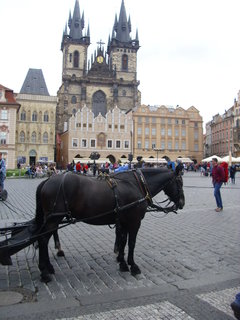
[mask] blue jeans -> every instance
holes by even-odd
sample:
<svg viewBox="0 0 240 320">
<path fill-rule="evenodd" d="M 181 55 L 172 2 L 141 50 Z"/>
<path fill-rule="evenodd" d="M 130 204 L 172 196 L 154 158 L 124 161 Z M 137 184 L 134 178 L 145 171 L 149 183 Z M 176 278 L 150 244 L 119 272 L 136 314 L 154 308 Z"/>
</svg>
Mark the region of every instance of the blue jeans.
<svg viewBox="0 0 240 320">
<path fill-rule="evenodd" d="M 222 182 L 218 183 L 214 183 L 214 195 L 216 199 L 217 207 L 219 208 L 223 208 L 221 196 L 220 189 L 222 185 Z"/>
</svg>

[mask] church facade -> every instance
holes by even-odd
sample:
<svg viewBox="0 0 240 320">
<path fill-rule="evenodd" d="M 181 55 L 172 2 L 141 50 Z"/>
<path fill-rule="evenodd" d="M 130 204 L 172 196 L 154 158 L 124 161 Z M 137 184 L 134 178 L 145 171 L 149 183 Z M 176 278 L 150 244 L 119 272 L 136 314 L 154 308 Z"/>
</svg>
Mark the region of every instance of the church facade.
<svg viewBox="0 0 240 320">
<path fill-rule="evenodd" d="M 117 108 L 121 112 L 126 112 L 141 104 L 141 96 L 138 89 L 139 83 L 137 79 L 137 53 L 139 48 L 138 31 L 133 40 L 131 37 L 131 20 L 127 16 L 124 1 L 122 2 L 118 19 L 116 15 L 111 35 L 108 40 L 107 50 L 105 52 L 102 41 L 100 41 L 94 53 L 88 61 L 88 50 L 90 43 L 90 32 L 89 27 L 85 29 L 85 24 L 84 13 L 80 14 L 79 2 L 76 0 L 73 15 L 70 12 L 68 23 L 63 34 L 61 48 L 63 56 L 62 83 L 58 92 L 58 101 L 56 111 L 56 131 L 57 137 L 56 152 L 56 159 L 59 165 L 63 165 L 63 154 L 66 154 L 66 148 L 70 147 L 64 142 L 74 139 L 72 131 L 72 117 L 76 117 L 84 107 L 88 108 L 91 116 L 96 119 L 101 115 L 108 122 L 107 118 L 109 114 L 113 115 Z M 98 142 L 98 138 L 101 134 L 105 136 L 105 144 L 99 149 L 97 143 L 95 151 L 101 153 L 101 149 L 107 150 L 107 141 L 113 139 L 108 136 L 108 131 L 95 131 L 95 135 L 94 139 Z M 125 125 L 120 123 L 114 124 L 116 130 L 115 135 L 115 140 L 127 141 L 132 139 L 132 131 L 127 132 L 129 136 L 122 139 L 120 127 Z M 76 138 L 79 142 L 83 140 L 82 132 L 78 126 L 74 128 Z M 89 156 L 83 148 L 80 143 L 75 153 L 81 156 Z M 132 146 L 130 141 L 128 151 L 124 148 L 116 153 L 113 148 L 113 157 L 117 158 L 120 153 L 125 152 L 130 152 Z M 70 157 L 67 161 L 71 161 Z"/>
</svg>

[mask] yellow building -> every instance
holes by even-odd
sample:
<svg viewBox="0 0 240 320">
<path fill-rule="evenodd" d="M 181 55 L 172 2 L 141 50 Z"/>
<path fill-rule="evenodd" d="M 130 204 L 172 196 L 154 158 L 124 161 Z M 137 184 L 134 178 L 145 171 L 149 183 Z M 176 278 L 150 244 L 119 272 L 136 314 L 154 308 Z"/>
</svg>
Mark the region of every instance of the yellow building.
<svg viewBox="0 0 240 320">
<path fill-rule="evenodd" d="M 16 129 L 16 160 L 15 167 L 19 161 L 21 164 L 34 164 L 39 160 L 50 161 L 54 161 L 55 145 L 55 122 L 57 97 L 49 95 L 41 69 L 29 69 L 28 73 L 22 87 L 20 92 L 17 96 L 17 102 L 21 104 L 21 107 L 18 114 Z"/>
<path fill-rule="evenodd" d="M 133 156 L 136 157 L 141 156 L 145 158 L 152 157 L 157 157 L 161 158 L 165 156 L 174 161 L 179 157 L 187 157 L 198 162 L 202 161 L 203 151 L 203 139 L 202 118 L 196 108 L 192 106 L 186 110 L 180 107 L 175 108 L 163 106 L 153 107 L 142 105 L 134 109 L 133 116 L 133 138 Z"/>
</svg>

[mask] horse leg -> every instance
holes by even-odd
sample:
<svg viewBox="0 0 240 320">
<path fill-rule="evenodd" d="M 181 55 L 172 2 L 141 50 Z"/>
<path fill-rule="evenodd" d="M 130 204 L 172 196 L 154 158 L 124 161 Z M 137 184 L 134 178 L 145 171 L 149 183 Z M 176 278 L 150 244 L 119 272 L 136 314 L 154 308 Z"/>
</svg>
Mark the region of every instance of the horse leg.
<svg viewBox="0 0 240 320">
<path fill-rule="evenodd" d="M 62 257 L 66 256 L 65 255 L 64 252 L 61 248 L 60 240 L 59 239 L 58 232 L 56 229 L 53 234 L 54 241 L 55 245 L 55 249 L 59 250 L 57 252 L 57 256 Z"/>
<path fill-rule="evenodd" d="M 117 260 L 119 263 L 120 271 L 125 272 L 129 271 L 128 265 L 127 264 L 124 258 L 124 252 L 127 241 L 127 230 L 123 228 L 119 224 L 118 237 L 119 251 L 118 253 Z"/>
<path fill-rule="evenodd" d="M 131 274 L 134 276 L 141 273 L 141 271 L 137 264 L 135 263 L 134 258 L 134 252 L 136 241 L 137 234 L 140 226 L 140 223 L 139 226 L 136 230 L 134 227 L 134 230 L 130 230 L 129 233 L 128 248 L 129 246 L 128 255 L 128 260 L 127 258 L 128 265 L 130 265 Z"/>
<path fill-rule="evenodd" d="M 41 281 L 46 283 L 51 281 L 52 280 L 50 274 L 54 274 L 55 272 L 53 267 L 51 263 L 50 262 L 48 250 L 48 243 L 51 235 L 47 235 L 42 237 L 38 240 L 39 250 L 39 268 L 41 272 Z"/>
<path fill-rule="evenodd" d="M 117 254 L 119 253 L 119 249 L 121 238 L 121 227 L 119 226 L 119 222 L 117 222 L 115 228 L 115 240 L 114 249 L 114 253 Z"/>
</svg>

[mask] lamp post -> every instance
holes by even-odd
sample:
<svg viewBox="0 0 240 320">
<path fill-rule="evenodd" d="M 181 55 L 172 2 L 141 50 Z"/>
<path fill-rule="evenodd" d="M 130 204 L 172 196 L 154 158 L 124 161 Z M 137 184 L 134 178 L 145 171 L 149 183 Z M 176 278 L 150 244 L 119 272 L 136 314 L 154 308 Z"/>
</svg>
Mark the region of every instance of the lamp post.
<svg viewBox="0 0 240 320">
<path fill-rule="evenodd" d="M 158 165 L 158 153 L 162 151 L 160 148 L 154 148 L 153 150 L 157 152 L 157 167 Z"/>
</svg>

